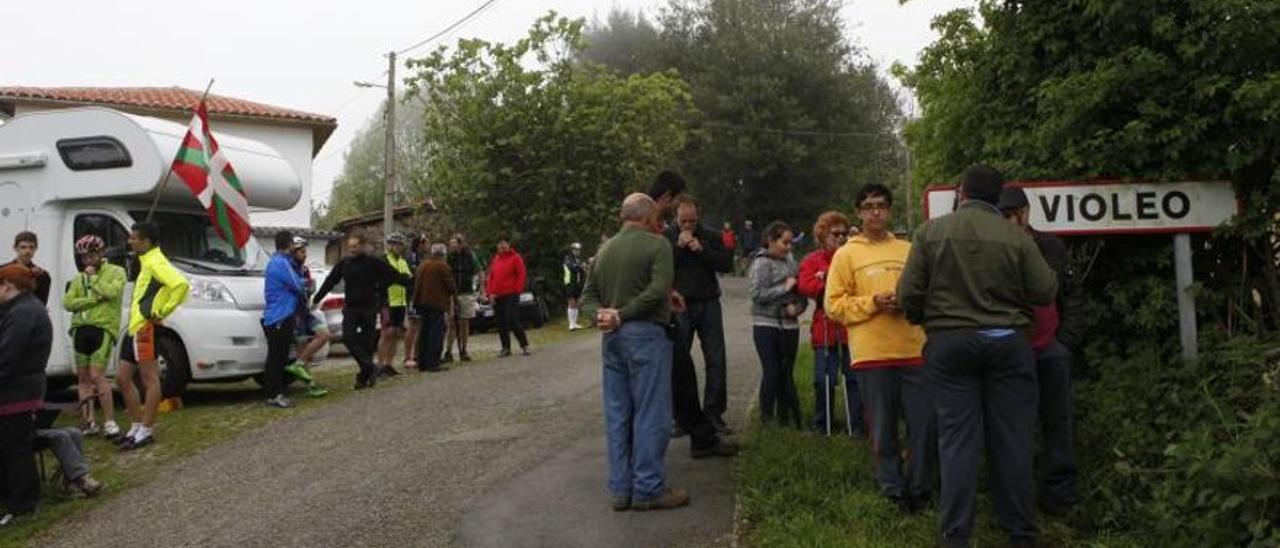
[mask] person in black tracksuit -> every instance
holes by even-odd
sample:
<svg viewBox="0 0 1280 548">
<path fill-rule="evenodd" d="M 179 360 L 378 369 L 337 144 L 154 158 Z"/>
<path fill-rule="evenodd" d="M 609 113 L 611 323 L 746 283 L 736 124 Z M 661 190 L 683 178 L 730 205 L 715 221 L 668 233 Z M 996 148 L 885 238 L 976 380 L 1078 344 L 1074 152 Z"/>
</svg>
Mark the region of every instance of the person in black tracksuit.
<svg viewBox="0 0 1280 548">
<path fill-rule="evenodd" d="M 357 233 L 347 238 L 348 255 L 337 263 L 313 298 L 313 304 L 318 305 L 339 281 L 345 280 L 345 303 L 343 311 L 343 341 L 361 369 L 356 378 L 356 389 L 372 387 L 376 380 L 377 367 L 374 363 L 374 354 L 378 338 L 375 319 L 384 302 L 387 287 L 393 283 L 409 285 L 413 279 L 396 271 L 384 261 L 372 255 L 366 236 Z"/>
</svg>

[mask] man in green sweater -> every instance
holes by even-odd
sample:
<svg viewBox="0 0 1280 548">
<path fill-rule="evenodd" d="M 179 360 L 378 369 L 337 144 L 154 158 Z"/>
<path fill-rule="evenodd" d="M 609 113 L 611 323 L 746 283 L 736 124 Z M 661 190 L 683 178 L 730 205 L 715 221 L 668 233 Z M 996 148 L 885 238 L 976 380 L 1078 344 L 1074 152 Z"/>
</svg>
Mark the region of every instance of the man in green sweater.
<svg viewBox="0 0 1280 548">
<path fill-rule="evenodd" d="M 613 497 L 612 506 L 615 511 L 672 509 L 687 505 L 690 496 L 682 489 L 667 486 L 664 457 L 670 434 L 672 411 L 671 369 L 672 344 L 665 331 L 672 315 L 668 295 L 674 278 L 673 253 L 667 240 L 649 229 L 649 222 L 656 213 L 656 203 L 645 194 L 632 194 L 625 199 L 621 207 L 622 229 L 602 246 L 587 277 L 581 305 L 587 313 L 595 315 L 597 326 L 604 333 L 602 343 L 604 399 L 609 465 L 608 487 Z"/>
<path fill-rule="evenodd" d="M 107 262 L 103 256 L 104 242 L 98 235 L 88 234 L 75 241 L 75 249 L 82 265 L 82 272 L 70 281 L 63 299 L 63 307 L 73 314 L 71 324 L 82 416 L 81 432 L 86 436 L 100 433 L 94 419 L 92 404 L 95 398 L 101 405 L 105 423 L 102 431 L 110 440 L 119 437 L 121 432 L 114 418 L 113 393 L 105 374 L 120 327 L 122 297 L 127 275 L 122 267 Z"/>
<path fill-rule="evenodd" d="M 1005 182 L 995 169 L 980 164 L 967 170 L 961 191 L 964 202 L 956 212 L 929 222 L 917 231 L 897 288 L 897 299 L 909 322 L 923 326 L 927 335 L 924 367 L 929 375 L 938 423 L 938 444 L 941 484 L 939 519 L 943 546 L 967 547 L 972 533 L 979 463 L 985 445 L 991 472 L 992 505 L 1000 525 L 1009 533 L 1012 546 L 1033 546 L 1037 532 L 1032 504 L 1033 490 L 1032 452 L 1039 395 L 1034 357 L 1027 333 L 1032 323 L 1032 307 L 1050 304 L 1056 292 L 1056 277 L 1027 231 L 1005 221 L 997 206 Z"/>
</svg>

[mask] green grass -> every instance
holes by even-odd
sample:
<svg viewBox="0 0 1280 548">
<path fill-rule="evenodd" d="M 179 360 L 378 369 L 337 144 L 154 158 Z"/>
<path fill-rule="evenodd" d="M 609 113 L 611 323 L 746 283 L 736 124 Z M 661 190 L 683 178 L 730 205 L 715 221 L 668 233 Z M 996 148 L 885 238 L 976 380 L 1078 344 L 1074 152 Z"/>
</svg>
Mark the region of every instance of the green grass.
<svg viewBox="0 0 1280 548">
<path fill-rule="evenodd" d="M 905 516 L 877 492 L 869 443 L 840 436 L 826 437 L 781 427 L 761 425 L 754 415 L 745 437 L 746 450 L 737 459 L 735 474 L 746 546 L 847 547 L 913 547 L 937 545 L 937 513 L 934 507 L 916 516 Z M 1086 537 L 1062 523 L 1041 518 L 1043 546 L 1139 546 L 1130 538 L 1105 532 Z M 997 527 L 985 496 L 980 497 L 973 543 L 974 547 L 1007 546 L 1007 536 Z M 813 416 L 812 370 L 812 348 L 802 345 L 794 375 L 807 421 Z M 835 415 L 843 418 L 843 408 L 837 408 Z"/>
<path fill-rule="evenodd" d="M 332 360 L 342 363 L 315 368 L 314 374 L 318 382 L 331 391 L 323 398 L 307 398 L 298 384 L 290 387 L 290 396 L 297 406 L 289 410 L 270 409 L 263 406 L 261 389 L 252 381 L 227 384 L 195 384 L 183 399 L 184 407 L 177 411 L 161 414 L 157 422 L 157 444 L 133 453 L 122 453 L 111 443 L 99 437 L 85 439 L 85 453 L 91 467 L 91 475 L 107 484 L 107 489 L 96 499 L 62 495 L 59 488 L 46 486 L 36 515 L 0 532 L 0 548 L 36 546 L 38 537 L 45 531 L 61 525 L 74 523 L 74 516 L 103 504 L 127 490 L 148 483 L 159 467 L 170 464 L 277 420 L 311 412 L 342 400 L 353 392 L 354 365 L 343 355 Z M 579 336 L 591 331 L 571 333 L 563 323 L 554 321 L 541 328 L 527 332 L 534 350 L 541 346 L 548 346 L 572 336 Z M 454 362 L 450 367 L 475 367 L 496 356 L 496 351 L 474 352 L 475 361 L 468 363 Z M 386 384 L 417 383 L 429 376 L 409 374 Z M 75 426 L 76 420 L 64 412 L 58 426 Z M 117 418 L 127 429 L 127 420 L 121 406 L 117 405 Z M 50 455 L 45 465 L 52 466 L 55 462 Z"/>
</svg>

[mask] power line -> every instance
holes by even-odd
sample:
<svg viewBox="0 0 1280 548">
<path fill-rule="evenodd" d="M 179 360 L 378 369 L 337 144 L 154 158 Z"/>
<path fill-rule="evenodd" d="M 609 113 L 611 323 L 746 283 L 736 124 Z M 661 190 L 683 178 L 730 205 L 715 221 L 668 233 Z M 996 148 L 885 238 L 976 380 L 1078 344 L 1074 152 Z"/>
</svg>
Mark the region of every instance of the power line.
<svg viewBox="0 0 1280 548">
<path fill-rule="evenodd" d="M 498 1 L 496 0 L 487 0 L 469 13 L 442 30 L 404 49 L 397 51 L 397 55 L 402 55 L 419 48 L 439 38 L 444 36 L 463 25 L 490 7 Z"/>
<path fill-rule="evenodd" d="M 830 132 L 803 130 L 795 130 L 764 128 L 745 126 L 736 124 L 719 122 L 703 122 L 703 126 L 714 128 L 775 134 L 806 136 L 847 137 L 871 137 L 898 136 L 893 132 Z"/>
</svg>

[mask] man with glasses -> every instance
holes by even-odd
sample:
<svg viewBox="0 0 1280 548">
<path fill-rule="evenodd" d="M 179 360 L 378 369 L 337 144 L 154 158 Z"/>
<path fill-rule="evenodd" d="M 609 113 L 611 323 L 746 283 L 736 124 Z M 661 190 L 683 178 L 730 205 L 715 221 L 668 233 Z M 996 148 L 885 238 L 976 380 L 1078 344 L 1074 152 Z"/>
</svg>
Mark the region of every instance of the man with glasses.
<svg viewBox="0 0 1280 548">
<path fill-rule="evenodd" d="M 912 244 L 895 238 L 888 230 L 893 196 L 885 186 L 873 183 L 862 187 L 855 196 L 863 231 L 835 254 L 826 287 L 825 307 L 829 316 L 847 326 L 852 349 L 852 363 L 866 408 L 876 468 L 876 478 L 881 494 L 893 500 L 904 513 L 912 514 L 921 510 L 931 496 L 935 429 L 934 413 L 923 366 L 922 350 L 925 337 L 921 328 L 909 324 L 898 303 L 896 288 Z M 900 420 L 906 421 L 908 458 L 902 459 L 897 431 Z"/>
<path fill-rule="evenodd" d="M 727 406 L 727 388 L 726 355 L 718 273 L 729 273 L 733 266 L 733 256 L 724 246 L 717 234 L 699 224 L 699 208 L 697 203 L 686 194 L 675 198 L 676 225 L 668 228 L 665 233 L 673 248 L 675 264 L 675 290 L 683 296 L 686 304 L 685 309 L 676 315 L 677 326 L 681 333 L 682 352 L 690 354 L 695 334 L 699 339 L 705 366 L 705 390 L 702 402 L 703 411 L 719 434 L 730 434 L 730 429 L 722 418 Z"/>
</svg>

